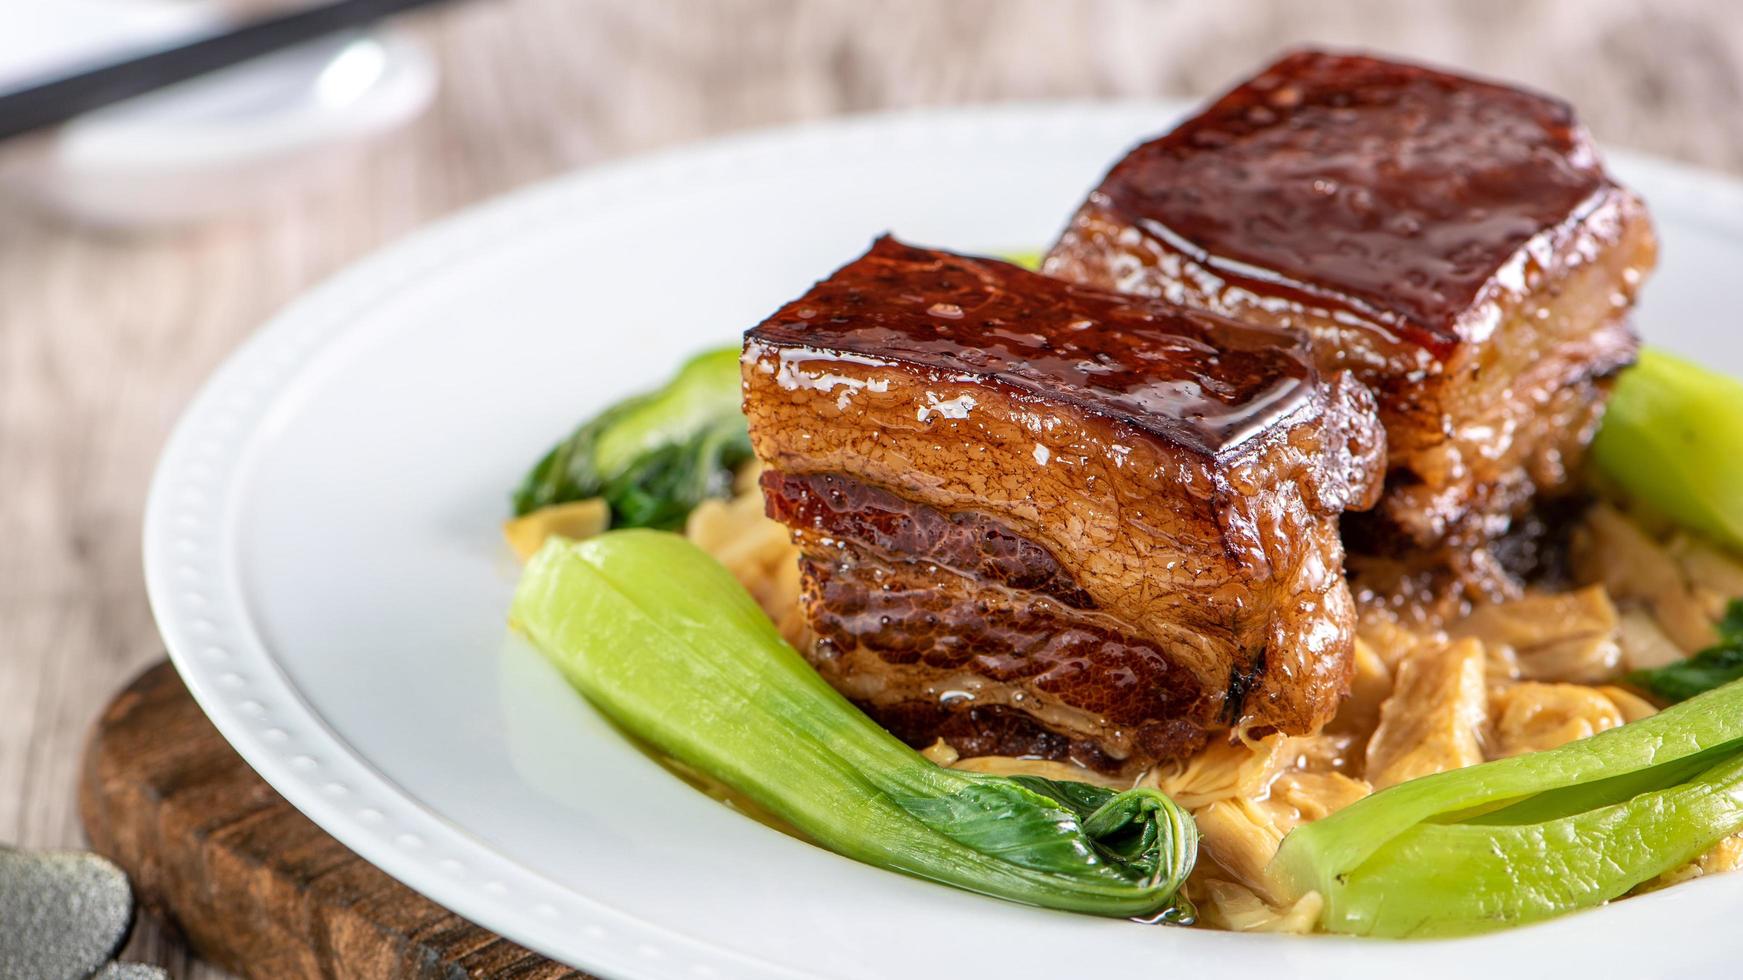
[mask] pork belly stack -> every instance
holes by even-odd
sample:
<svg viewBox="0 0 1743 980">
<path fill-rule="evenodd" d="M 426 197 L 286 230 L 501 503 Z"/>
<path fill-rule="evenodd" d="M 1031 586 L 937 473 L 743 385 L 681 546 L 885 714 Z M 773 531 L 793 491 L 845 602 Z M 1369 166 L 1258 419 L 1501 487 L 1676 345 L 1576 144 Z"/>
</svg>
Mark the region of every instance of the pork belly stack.
<svg viewBox="0 0 1743 980">
<path fill-rule="evenodd" d="M 802 554 L 803 604 L 816 641 L 808 656 L 830 683 L 912 745 L 943 738 L 964 755 L 1030 755 L 1127 772 L 1194 751 L 1217 728 L 1309 733 L 1330 717 L 1348 685 L 1353 618 L 1336 518 L 1345 508 L 1370 506 L 1378 493 L 1384 449 L 1370 394 L 1345 371 L 1323 377 L 1295 335 L 1057 281 L 1005 263 L 916 248 L 887 239 L 746 334 L 744 395 L 769 515 L 791 527 Z"/>
<path fill-rule="evenodd" d="M 1045 261 L 1045 272 L 1081 283 L 1151 296 L 1253 323 L 1303 329 L 1311 336 L 1321 371 L 1352 370 L 1375 391 L 1390 447 L 1387 491 L 1361 541 L 1474 555 L 1530 506 L 1533 496 L 1566 488 L 1598 424 L 1613 373 L 1632 361 L 1637 345 L 1627 317 L 1638 286 L 1655 261 L 1655 240 L 1641 201 L 1610 178 L 1568 104 L 1536 94 L 1376 58 L 1305 51 L 1288 55 L 1162 137 L 1132 150 L 1089 197 Z"/>
</svg>

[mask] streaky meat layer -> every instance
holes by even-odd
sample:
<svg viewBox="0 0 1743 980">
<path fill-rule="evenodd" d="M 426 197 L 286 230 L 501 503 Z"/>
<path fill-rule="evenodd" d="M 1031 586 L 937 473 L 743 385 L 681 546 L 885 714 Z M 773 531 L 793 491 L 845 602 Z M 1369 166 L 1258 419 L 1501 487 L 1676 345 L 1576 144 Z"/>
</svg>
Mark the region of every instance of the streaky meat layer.
<svg viewBox="0 0 1743 980">
<path fill-rule="evenodd" d="M 812 660 L 831 683 L 892 728 L 917 729 L 922 742 L 937 737 L 959 707 L 1000 719 L 996 740 L 1015 754 L 1071 757 L 1098 768 L 1117 767 L 1120 759 L 1178 757 L 1203 744 L 1204 726 L 1187 721 L 1213 711 L 1196 675 L 1176 664 L 1161 647 L 1104 613 L 1045 549 L 1011 531 L 996 519 L 976 512 L 946 513 L 835 473 L 794 476 L 768 470 L 762 479 L 770 515 L 794 528 L 802 549 L 801 568 L 806 614 L 817 640 Z"/>
<path fill-rule="evenodd" d="M 805 610 L 820 641 L 810 655 L 826 678 L 910 740 L 944 736 L 967 755 L 994 745 L 1031 744 L 1031 754 L 1073 758 L 1111 770 L 1187 753 L 1217 727 L 1309 732 L 1331 715 L 1347 681 L 1352 609 L 1343 578 L 1336 515 L 1375 498 L 1383 443 L 1368 391 L 1343 372 L 1322 379 L 1304 345 L 1293 336 L 1060 282 L 1002 263 L 913 248 L 887 239 L 746 335 L 745 406 L 764 474 L 769 513 L 792 527 L 803 554 Z"/>
</svg>

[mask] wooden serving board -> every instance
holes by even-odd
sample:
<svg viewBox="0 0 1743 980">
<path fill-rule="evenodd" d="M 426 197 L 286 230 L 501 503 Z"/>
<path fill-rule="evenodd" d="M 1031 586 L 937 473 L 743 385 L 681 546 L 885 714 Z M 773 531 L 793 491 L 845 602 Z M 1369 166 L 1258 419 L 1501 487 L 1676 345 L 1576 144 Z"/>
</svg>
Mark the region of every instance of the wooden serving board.
<svg viewBox="0 0 1743 980">
<path fill-rule="evenodd" d="M 103 711 L 85 753 L 80 792 L 82 819 L 93 849 L 119 864 L 130 876 L 141 906 L 178 929 L 198 954 L 234 972 L 253 978 L 417 978 L 421 980 L 586 978 L 583 974 L 541 957 L 445 910 L 384 874 L 328 836 L 271 789 L 227 744 L 193 700 L 167 661 L 143 672 Z"/>
</svg>

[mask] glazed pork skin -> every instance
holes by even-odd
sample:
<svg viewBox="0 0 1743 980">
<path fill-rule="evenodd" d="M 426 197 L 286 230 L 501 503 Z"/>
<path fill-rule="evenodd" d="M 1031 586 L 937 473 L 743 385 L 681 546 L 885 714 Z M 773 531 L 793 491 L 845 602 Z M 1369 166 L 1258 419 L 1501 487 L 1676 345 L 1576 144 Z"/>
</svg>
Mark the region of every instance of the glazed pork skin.
<svg viewBox="0 0 1743 980">
<path fill-rule="evenodd" d="M 1387 433 L 1390 472 L 1385 498 L 1354 544 L 1405 551 L 1441 546 L 1453 558 L 1494 538 L 1539 495 L 1568 488 L 1597 426 L 1614 372 L 1632 361 L 1638 344 L 1627 317 L 1637 289 L 1655 262 L 1655 239 L 1642 202 L 1608 177 L 1586 133 L 1564 102 L 1515 89 L 1370 57 L 1305 51 L 1291 54 L 1117 164 L 1076 215 L 1043 264 L 1047 273 L 1085 284 L 1141 294 L 1255 323 L 1303 329 L 1311 335 L 1322 370 L 1352 369 L 1376 394 Z"/>
<path fill-rule="evenodd" d="M 770 515 L 791 527 L 802 554 L 803 603 L 817 642 L 807 653 L 827 681 L 916 746 L 942 737 L 965 755 L 1004 754 L 1074 760 L 1107 771 L 1131 771 L 1192 752 L 1217 728 L 1310 733 L 1330 717 L 1347 687 L 1354 610 L 1343 577 L 1337 515 L 1376 498 L 1384 446 L 1368 391 L 1343 372 L 1322 381 L 1303 342 L 1285 332 L 1221 321 L 1146 300 L 1077 287 L 1002 263 L 913 248 L 887 238 L 747 334 L 744 358 L 745 403 Z"/>
</svg>

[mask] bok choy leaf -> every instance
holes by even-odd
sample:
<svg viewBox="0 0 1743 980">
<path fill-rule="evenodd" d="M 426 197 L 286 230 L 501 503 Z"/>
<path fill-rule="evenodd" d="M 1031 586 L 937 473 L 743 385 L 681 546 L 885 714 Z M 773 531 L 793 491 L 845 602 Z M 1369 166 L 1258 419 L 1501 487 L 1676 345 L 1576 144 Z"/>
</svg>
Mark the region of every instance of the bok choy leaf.
<svg viewBox="0 0 1743 980">
<path fill-rule="evenodd" d="M 1627 676 L 1629 682 L 1667 701 L 1674 702 L 1682 701 L 1708 690 L 1743 678 L 1743 600 L 1733 600 L 1728 606 L 1726 614 L 1717 625 L 1720 642 L 1684 660 L 1671 663 L 1659 668 L 1635 671 Z"/>
<path fill-rule="evenodd" d="M 1410 780 L 1290 832 L 1270 869 L 1294 895 L 1316 890 L 1326 899 L 1320 925 L 1328 931 L 1390 937 L 1470 934 L 1536 920 L 1612 900 L 1652 877 L 1685 863 L 1743 825 L 1743 683 L 1734 683 L 1700 695 L 1656 715 L 1557 748 Z"/>
<path fill-rule="evenodd" d="M 680 536 L 644 530 L 614 531 L 584 542 L 550 539 L 525 569 L 513 604 L 512 621 L 607 717 L 660 752 L 732 788 L 823 846 L 866 863 L 984 894 L 1045 907 L 1109 916 L 1183 915 L 1177 891 L 1194 864 L 1198 835 L 1189 815 L 1156 789 L 1116 791 L 1074 782 L 983 774 L 937 767 L 879 727 L 829 686 L 781 637 L 755 602 L 720 564 Z"/>
<path fill-rule="evenodd" d="M 702 500 L 730 494 L 735 468 L 752 458 L 747 422 L 742 414 L 738 347 L 707 352 L 686 362 L 664 388 L 617 403 L 585 423 L 545 455 L 523 479 L 512 498 L 517 517 L 554 505 L 601 497 L 610 508 L 611 527 L 676 528 Z"/>
<path fill-rule="evenodd" d="M 1743 823 L 1743 752 L 1733 751 L 1693 778 L 1619 802 L 1540 822 L 1509 824 L 1481 822 L 1419 824 L 1388 842 L 1345 880 L 1336 884 L 1327 929 L 1393 937 L 1459 935 L 1539 920 L 1622 896 L 1639 883 L 1689 862 Z"/>
</svg>

